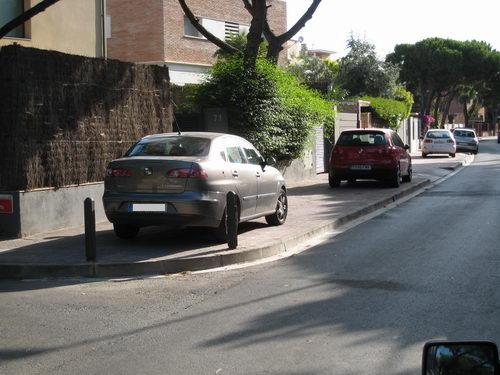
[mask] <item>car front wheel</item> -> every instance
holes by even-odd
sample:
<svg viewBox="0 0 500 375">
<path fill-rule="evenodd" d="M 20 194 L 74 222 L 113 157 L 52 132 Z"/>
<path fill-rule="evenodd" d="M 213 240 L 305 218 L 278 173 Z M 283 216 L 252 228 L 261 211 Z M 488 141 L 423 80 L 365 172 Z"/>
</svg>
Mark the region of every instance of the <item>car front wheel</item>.
<svg viewBox="0 0 500 375">
<path fill-rule="evenodd" d="M 132 239 L 136 237 L 140 229 L 140 227 L 134 225 L 113 223 L 113 228 L 116 235 L 118 237 L 122 239 Z"/>
<path fill-rule="evenodd" d="M 266 221 L 269 225 L 273 225 L 275 226 L 284 224 L 286 220 L 288 211 L 288 204 L 286 192 L 284 189 L 281 189 L 277 202 L 275 212 L 271 215 L 265 216 Z"/>
</svg>

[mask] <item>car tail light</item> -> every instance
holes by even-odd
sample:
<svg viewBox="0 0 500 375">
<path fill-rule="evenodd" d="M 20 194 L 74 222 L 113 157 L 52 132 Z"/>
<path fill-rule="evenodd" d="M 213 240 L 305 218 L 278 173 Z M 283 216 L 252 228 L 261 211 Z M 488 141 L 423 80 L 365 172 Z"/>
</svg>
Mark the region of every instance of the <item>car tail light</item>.
<svg viewBox="0 0 500 375">
<path fill-rule="evenodd" d="M 129 170 L 121 168 L 108 168 L 106 171 L 106 175 L 110 177 L 130 177 L 133 175 L 132 174 Z"/>
<path fill-rule="evenodd" d="M 397 150 L 396 147 L 390 146 L 385 146 L 383 149 L 383 153 L 386 154 L 394 154 L 396 151 Z"/>
<path fill-rule="evenodd" d="M 203 170 L 199 168 L 180 168 L 178 169 L 173 169 L 167 172 L 167 177 L 170 178 L 208 178 L 208 174 Z"/>
<path fill-rule="evenodd" d="M 427 139 L 423 142 L 426 143 L 432 143 L 434 142 L 430 139 Z"/>
</svg>

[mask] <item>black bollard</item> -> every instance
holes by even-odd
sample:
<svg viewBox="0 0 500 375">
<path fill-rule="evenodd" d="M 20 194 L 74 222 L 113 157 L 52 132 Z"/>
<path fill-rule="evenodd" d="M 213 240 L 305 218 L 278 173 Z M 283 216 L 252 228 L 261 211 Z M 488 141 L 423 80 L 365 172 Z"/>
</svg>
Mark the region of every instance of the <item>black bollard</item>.
<svg viewBox="0 0 500 375">
<path fill-rule="evenodd" d="M 96 240 L 95 217 L 95 209 L 94 200 L 89 197 L 84 200 L 84 208 L 85 230 L 85 245 L 86 257 L 87 261 L 96 261 Z"/>
<path fill-rule="evenodd" d="M 226 219 L 227 241 L 229 249 L 236 249 L 238 245 L 238 210 L 236 195 L 234 192 L 231 191 L 227 193 L 227 202 L 226 209 L 227 215 Z"/>
</svg>

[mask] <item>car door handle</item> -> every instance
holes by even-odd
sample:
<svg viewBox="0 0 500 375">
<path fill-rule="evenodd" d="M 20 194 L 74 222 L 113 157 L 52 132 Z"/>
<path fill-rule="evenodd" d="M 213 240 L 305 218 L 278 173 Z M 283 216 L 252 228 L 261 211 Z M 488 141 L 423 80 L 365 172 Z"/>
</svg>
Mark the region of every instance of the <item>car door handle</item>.
<svg viewBox="0 0 500 375">
<path fill-rule="evenodd" d="M 256 172 L 256 177 L 260 177 L 261 176 L 260 172 Z"/>
<path fill-rule="evenodd" d="M 233 177 L 238 177 L 239 175 L 237 171 L 233 171 L 232 173 Z"/>
</svg>

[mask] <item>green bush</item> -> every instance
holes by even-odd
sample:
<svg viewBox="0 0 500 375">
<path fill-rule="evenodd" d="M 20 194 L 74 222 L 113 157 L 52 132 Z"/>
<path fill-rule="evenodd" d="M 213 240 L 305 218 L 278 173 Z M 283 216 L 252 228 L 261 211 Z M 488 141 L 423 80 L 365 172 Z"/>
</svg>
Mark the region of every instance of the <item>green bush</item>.
<svg viewBox="0 0 500 375">
<path fill-rule="evenodd" d="M 235 57 L 218 61 L 212 68 L 206 82 L 199 87 L 194 95 L 195 101 L 199 108 L 215 107 L 225 107 L 228 112 L 230 131 L 248 139 L 265 155 L 271 155 L 280 160 L 289 160 L 302 156 L 303 151 L 313 127 L 323 125 L 327 136 L 333 135 L 334 117 L 333 103 L 326 101 L 316 92 L 303 85 L 292 75 L 273 65 L 264 59 L 258 59 L 255 70 L 245 69 L 241 57 Z"/>
<path fill-rule="evenodd" d="M 361 100 L 365 100 L 371 102 L 371 107 L 374 111 L 376 115 L 387 122 L 391 128 L 396 129 L 398 128 L 402 120 L 406 119 L 409 115 L 411 108 L 411 105 L 409 109 L 407 102 L 396 100 L 388 99 L 377 97 L 368 97 L 366 96 L 361 98 Z"/>
</svg>

